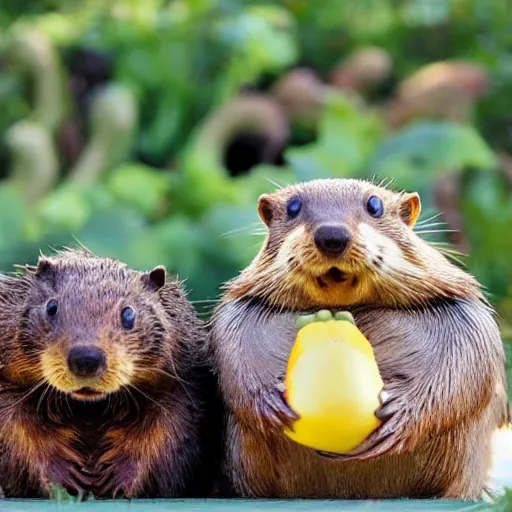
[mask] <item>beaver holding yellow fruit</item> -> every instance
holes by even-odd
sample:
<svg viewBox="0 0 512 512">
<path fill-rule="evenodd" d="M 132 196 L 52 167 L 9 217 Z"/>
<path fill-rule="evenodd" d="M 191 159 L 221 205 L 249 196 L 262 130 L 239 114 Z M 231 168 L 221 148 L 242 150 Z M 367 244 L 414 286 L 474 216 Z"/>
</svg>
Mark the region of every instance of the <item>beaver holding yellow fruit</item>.
<svg viewBox="0 0 512 512">
<path fill-rule="evenodd" d="M 284 383 L 284 394 L 286 402 L 301 417 L 293 425 L 293 429 L 285 429 L 285 434 L 301 444 L 323 451 L 343 453 L 356 448 L 380 423 L 375 414 L 379 404 L 378 397 L 383 385 L 370 343 L 357 328 L 350 313 L 332 313 L 324 310 L 312 315 L 298 317 L 297 324 L 300 330 L 290 355 Z"/>
<path fill-rule="evenodd" d="M 503 346 L 495 316 L 475 278 L 450 262 L 444 255 L 419 237 L 413 229 L 421 209 L 417 193 L 397 193 L 363 180 L 314 180 L 259 197 L 258 210 L 269 231 L 266 241 L 251 265 L 226 286 L 226 295 L 211 319 L 211 349 L 227 411 L 224 473 L 233 493 L 239 496 L 287 498 L 342 498 L 443 497 L 478 500 L 483 493 L 490 464 L 492 434 L 506 419 L 506 385 Z M 299 330 L 296 316 L 321 313 L 328 309 L 336 315 L 320 329 L 316 322 Z M 337 312 L 349 312 L 355 323 L 351 334 L 343 331 L 350 322 L 336 316 Z M 332 412 L 335 403 L 341 404 L 338 413 Z M 350 396 L 363 397 L 350 403 Z M 342 348 L 333 348 L 336 339 Z"/>
</svg>

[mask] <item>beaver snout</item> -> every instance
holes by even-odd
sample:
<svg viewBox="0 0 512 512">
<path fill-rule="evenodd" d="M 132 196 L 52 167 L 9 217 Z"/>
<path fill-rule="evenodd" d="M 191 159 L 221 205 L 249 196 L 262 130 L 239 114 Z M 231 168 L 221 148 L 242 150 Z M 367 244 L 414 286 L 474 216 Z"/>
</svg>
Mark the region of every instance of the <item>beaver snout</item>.
<svg viewBox="0 0 512 512">
<path fill-rule="evenodd" d="M 70 349 L 67 359 L 68 368 L 76 377 L 83 378 L 90 378 L 98 376 L 104 372 L 106 368 L 106 358 L 104 352 L 100 348 L 91 346 L 81 346 Z"/>
<path fill-rule="evenodd" d="M 345 251 L 350 243 L 351 237 L 348 231 L 345 227 L 337 225 L 321 225 L 315 230 L 314 237 L 314 241 L 320 252 L 329 257 L 340 257 Z"/>
</svg>

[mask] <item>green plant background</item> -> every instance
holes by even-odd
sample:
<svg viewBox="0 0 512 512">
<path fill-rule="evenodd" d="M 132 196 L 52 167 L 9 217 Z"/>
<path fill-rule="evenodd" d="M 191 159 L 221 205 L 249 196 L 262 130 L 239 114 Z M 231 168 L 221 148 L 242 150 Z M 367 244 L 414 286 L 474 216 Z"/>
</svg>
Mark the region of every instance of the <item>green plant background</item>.
<svg viewBox="0 0 512 512">
<path fill-rule="evenodd" d="M 219 294 L 219 286 L 252 261 L 264 236 L 255 208 L 258 196 L 280 185 L 322 177 L 395 178 L 394 186 L 421 192 L 425 218 L 437 212 L 434 189 L 444 179 L 456 179 L 459 196 L 455 206 L 469 247 L 468 268 L 479 278 L 499 313 L 507 349 L 512 343 L 512 184 L 510 166 L 502 163 L 512 151 L 512 35 L 508 0 L 361 0 L 357 2 L 289 0 L 254 2 L 230 0 L 16 0 L 2 0 L 0 7 L 0 270 L 10 270 L 15 263 L 34 263 L 40 250 L 81 242 L 98 254 L 119 258 L 142 270 L 161 263 L 187 281 L 190 297 L 205 316 Z M 466 60 L 484 67 L 491 89 L 473 105 L 465 122 L 419 115 L 398 129 L 389 129 L 382 114 L 400 82 L 427 64 L 448 59 Z M 375 89 L 361 97 L 325 85 L 332 70 L 357 49 L 371 45 L 386 49 L 393 63 L 391 74 Z M 323 90 L 320 106 L 311 117 L 285 116 L 276 107 L 273 86 L 293 68 L 313 69 Z M 231 144 L 240 134 L 260 133 L 272 140 L 281 137 L 282 158 L 258 159 L 237 174 L 225 162 Z M 245 103 L 243 91 L 253 91 L 263 103 L 255 108 Z M 431 240 L 446 241 L 449 233 L 433 233 Z"/>
</svg>

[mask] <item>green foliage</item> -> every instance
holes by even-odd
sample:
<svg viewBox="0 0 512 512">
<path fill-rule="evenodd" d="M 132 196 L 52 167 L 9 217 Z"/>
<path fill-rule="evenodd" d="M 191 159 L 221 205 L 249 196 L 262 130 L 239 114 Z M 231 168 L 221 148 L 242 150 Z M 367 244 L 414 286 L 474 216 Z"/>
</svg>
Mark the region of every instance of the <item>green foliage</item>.
<svg viewBox="0 0 512 512">
<path fill-rule="evenodd" d="M 257 254 L 265 231 L 255 209 L 259 195 L 289 183 L 323 177 L 393 178 L 397 187 L 421 192 L 425 218 L 437 208 L 432 191 L 438 179 L 452 172 L 460 173 L 460 199 L 457 206 L 471 248 L 467 266 L 482 281 L 503 319 L 504 338 L 511 339 L 512 307 L 511 184 L 495 152 L 512 152 L 509 105 L 512 88 L 512 39 L 505 0 L 420 1 L 364 0 L 357 2 L 282 0 L 277 2 L 220 0 L 69 1 L 49 0 L 42 2 L 4 2 L 0 7 L 0 179 L 0 268 L 8 271 L 13 263 L 34 262 L 40 249 L 81 241 L 97 253 L 117 257 L 140 269 L 163 264 L 186 281 L 193 300 L 211 300 L 218 296 L 220 284 L 236 275 Z M 493 92 L 475 103 L 468 122 L 420 117 L 396 130 L 387 125 L 385 112 L 393 101 L 397 84 L 422 66 L 443 59 L 467 59 L 486 68 Z M 388 50 L 394 66 L 391 75 L 368 94 L 342 91 L 325 84 L 332 71 L 356 48 L 376 44 Z M 294 123 L 288 106 L 274 96 L 272 86 L 291 68 L 308 65 L 318 73 L 320 113 L 306 129 Z M 277 165 L 277 158 L 260 158 L 248 173 L 234 174 L 224 160 L 229 146 L 240 133 L 259 134 L 283 149 L 285 165 Z M 244 88 L 255 89 L 267 106 L 233 106 Z"/>
<path fill-rule="evenodd" d="M 499 497 L 493 505 L 491 510 L 494 512 L 509 512 L 512 508 L 512 489 L 506 488 L 503 496 Z"/>
<path fill-rule="evenodd" d="M 151 219 L 158 217 L 166 209 L 171 188 L 171 181 L 168 175 L 161 173 L 155 173 L 153 169 L 142 165 L 132 164 L 127 164 L 112 171 L 107 181 L 107 187 L 112 196 L 120 202 L 132 207 L 139 213 L 146 218 Z"/>
<path fill-rule="evenodd" d="M 493 168 L 496 164 L 495 156 L 475 129 L 469 126 L 443 122 L 423 122 L 400 131 L 384 140 L 373 156 L 370 169 L 383 176 L 396 175 L 395 167 L 413 172 L 408 186 L 413 186 L 418 174 L 426 174 L 432 180 L 432 172 L 438 175 L 448 170 L 468 167 Z"/>
<path fill-rule="evenodd" d="M 364 111 L 364 107 L 355 98 L 332 92 L 327 99 L 318 129 L 318 137 L 316 143 L 300 147 L 294 147 L 288 150 L 286 158 L 296 170 L 298 179 L 306 181 L 314 178 L 345 177 L 352 176 L 360 171 L 375 148 L 375 144 L 381 139 L 383 131 L 382 121 L 373 113 Z"/>
<path fill-rule="evenodd" d="M 473 127 L 446 122 L 437 122 L 431 121 L 416 123 L 388 137 L 379 145 L 368 164 L 367 174 L 381 178 L 392 177 L 397 188 L 401 189 L 418 191 L 423 199 L 423 207 L 433 207 L 430 195 L 433 181 L 451 171 L 470 168 L 489 169 L 496 169 L 496 158 L 486 143 Z"/>
<path fill-rule="evenodd" d="M 472 249 L 467 262 L 476 276 L 486 284 L 495 301 L 498 299 L 505 300 L 511 292 L 510 285 L 512 281 L 512 268 L 510 264 L 510 256 L 512 249 L 512 238 L 503 234 L 509 233 L 512 225 L 512 204 L 506 181 L 502 176 L 495 172 L 487 172 L 474 170 L 464 176 L 463 188 L 464 192 L 461 203 L 461 210 Z M 508 322 L 512 318 L 508 316 Z"/>
<path fill-rule="evenodd" d="M 27 213 L 27 207 L 20 194 L 17 187 L 6 185 L 0 186 L 0 203 L 2 206 L 2 214 L 0 217 L 0 252 L 6 252 L 19 243 L 20 239 L 24 232 L 25 220 Z"/>
</svg>

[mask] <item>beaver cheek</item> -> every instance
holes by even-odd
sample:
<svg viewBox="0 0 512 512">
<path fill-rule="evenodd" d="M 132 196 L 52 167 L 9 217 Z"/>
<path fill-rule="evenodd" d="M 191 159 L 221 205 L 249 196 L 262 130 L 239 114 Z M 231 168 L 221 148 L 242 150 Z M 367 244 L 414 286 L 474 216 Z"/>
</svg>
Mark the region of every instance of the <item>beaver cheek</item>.
<svg viewBox="0 0 512 512">
<path fill-rule="evenodd" d="M 125 386 L 130 386 L 133 382 L 135 371 L 135 362 L 133 357 L 126 347 L 117 343 L 107 347 L 105 351 L 107 364 L 107 370 L 101 381 L 106 390 L 110 392 L 116 391 Z"/>
<path fill-rule="evenodd" d="M 54 343 L 47 346 L 41 354 L 40 359 L 40 366 L 44 379 L 52 386 L 61 391 L 68 392 L 76 387 L 75 380 L 70 372 L 69 372 L 66 360 L 67 356 L 67 352 L 61 343 Z"/>
</svg>

